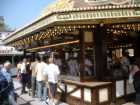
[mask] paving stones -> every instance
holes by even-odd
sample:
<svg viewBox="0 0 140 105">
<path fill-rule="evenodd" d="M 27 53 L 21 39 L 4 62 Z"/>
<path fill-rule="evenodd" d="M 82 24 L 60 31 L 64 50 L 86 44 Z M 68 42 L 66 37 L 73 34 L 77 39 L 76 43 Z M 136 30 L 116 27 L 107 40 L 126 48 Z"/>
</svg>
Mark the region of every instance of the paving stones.
<svg viewBox="0 0 140 105">
<path fill-rule="evenodd" d="M 127 104 L 122 104 L 125 105 L 136 105 L 133 103 L 125 103 Z"/>
<path fill-rule="evenodd" d="M 16 92 L 18 95 L 17 101 L 18 105 L 48 105 L 44 103 L 46 102 L 42 101 L 41 100 L 40 102 L 38 98 L 33 98 L 30 96 L 28 95 L 30 94 L 21 94 L 23 95 L 20 94 L 21 90 L 21 86 L 19 82 L 15 80 L 14 81 L 14 85 Z M 56 105 L 68 105 L 68 104 L 60 102 L 57 102 L 57 100 L 55 100 Z"/>
</svg>

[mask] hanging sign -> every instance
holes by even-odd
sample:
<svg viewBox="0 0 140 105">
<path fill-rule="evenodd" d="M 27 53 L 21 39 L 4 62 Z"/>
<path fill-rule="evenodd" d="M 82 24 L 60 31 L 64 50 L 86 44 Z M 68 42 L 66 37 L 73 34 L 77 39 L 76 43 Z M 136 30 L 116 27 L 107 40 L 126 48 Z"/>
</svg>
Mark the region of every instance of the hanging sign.
<svg viewBox="0 0 140 105">
<path fill-rule="evenodd" d="M 130 4 L 132 0 L 111 0 L 110 3 L 114 5 L 120 5 L 128 3 Z"/>
<path fill-rule="evenodd" d="M 111 4 L 116 5 L 121 5 L 129 3 L 130 5 L 132 2 L 132 0 L 85 0 L 85 2 L 91 5 L 107 5 Z"/>
</svg>

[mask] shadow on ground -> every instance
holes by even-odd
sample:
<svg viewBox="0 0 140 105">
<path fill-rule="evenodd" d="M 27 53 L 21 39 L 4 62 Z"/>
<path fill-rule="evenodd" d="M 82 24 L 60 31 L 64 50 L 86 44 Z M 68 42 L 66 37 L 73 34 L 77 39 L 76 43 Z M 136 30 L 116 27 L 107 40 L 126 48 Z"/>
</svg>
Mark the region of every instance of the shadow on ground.
<svg viewBox="0 0 140 105">
<path fill-rule="evenodd" d="M 54 105 L 61 105 L 63 103 L 59 101 Z"/>
<path fill-rule="evenodd" d="M 31 104 L 27 102 L 28 103 L 20 104 L 18 105 L 31 105 Z"/>
<path fill-rule="evenodd" d="M 17 100 L 18 105 L 32 105 L 29 103 L 33 101 L 34 100 L 27 101 L 22 98 L 23 97 L 18 97 Z"/>
</svg>

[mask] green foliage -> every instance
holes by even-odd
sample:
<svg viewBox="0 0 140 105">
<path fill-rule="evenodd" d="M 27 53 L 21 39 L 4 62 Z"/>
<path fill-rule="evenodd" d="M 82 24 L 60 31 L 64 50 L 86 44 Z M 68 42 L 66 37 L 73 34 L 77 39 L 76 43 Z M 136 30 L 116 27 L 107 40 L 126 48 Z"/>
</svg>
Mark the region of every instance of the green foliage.
<svg viewBox="0 0 140 105">
<path fill-rule="evenodd" d="M 0 17 L 0 31 L 10 31 L 11 30 L 8 25 L 4 23 L 4 19 L 1 15 Z"/>
</svg>

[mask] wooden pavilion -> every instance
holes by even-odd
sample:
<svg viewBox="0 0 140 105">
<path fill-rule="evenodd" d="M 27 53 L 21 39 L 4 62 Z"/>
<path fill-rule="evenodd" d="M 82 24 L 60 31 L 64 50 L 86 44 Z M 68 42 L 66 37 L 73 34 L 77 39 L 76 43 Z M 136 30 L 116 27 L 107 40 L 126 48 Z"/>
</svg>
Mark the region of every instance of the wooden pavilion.
<svg viewBox="0 0 140 105">
<path fill-rule="evenodd" d="M 53 4 L 46 8 L 38 18 L 32 22 L 14 32 L 3 42 L 7 45 L 11 45 L 19 49 L 24 50 L 25 53 L 29 52 L 33 53 L 43 51 L 50 51 L 59 52 L 62 58 L 66 60 L 65 56 L 70 52 L 69 56 L 74 55 L 78 60 L 79 66 L 79 75 L 75 76 L 71 76 L 65 75 L 63 78 L 67 86 L 68 95 L 74 97 L 84 103 L 86 102 L 95 105 L 108 105 L 111 101 L 124 96 L 131 93 L 132 91 L 128 85 L 127 80 L 122 79 L 114 80 L 114 81 L 106 76 L 108 72 L 107 71 L 107 60 L 108 52 L 111 52 L 111 54 L 115 54 L 120 57 L 123 50 L 130 50 L 132 56 L 139 56 L 140 49 L 137 47 L 140 45 L 139 41 L 140 21 L 140 2 L 135 0 L 74 0 L 56 0 Z M 84 69 L 86 68 L 84 63 L 87 56 L 91 59 L 94 66 L 92 68 L 91 75 L 87 75 Z M 108 80 L 110 82 L 104 82 Z M 71 79 L 73 80 L 69 80 L 68 77 Z"/>
</svg>

